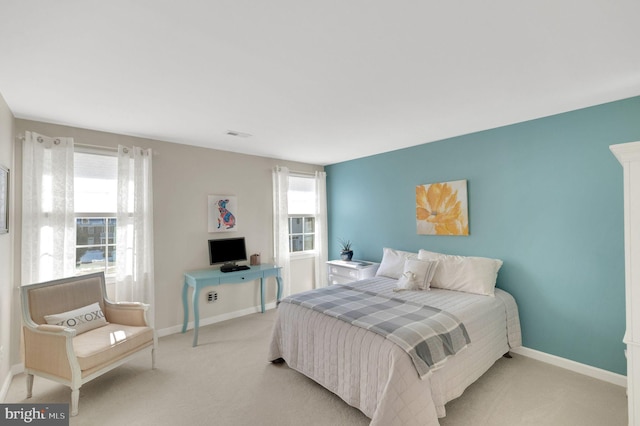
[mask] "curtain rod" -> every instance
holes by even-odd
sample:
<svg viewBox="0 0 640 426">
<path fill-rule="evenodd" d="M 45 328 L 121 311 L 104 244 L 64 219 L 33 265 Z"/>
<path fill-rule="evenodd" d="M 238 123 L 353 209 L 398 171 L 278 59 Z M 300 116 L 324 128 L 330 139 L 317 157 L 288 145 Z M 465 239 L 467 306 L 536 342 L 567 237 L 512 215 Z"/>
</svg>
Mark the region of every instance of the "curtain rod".
<svg viewBox="0 0 640 426">
<path fill-rule="evenodd" d="M 107 150 L 116 151 L 119 149 L 116 147 L 112 147 L 82 143 L 78 143 L 74 142 L 74 146 L 82 147 L 87 148 Z M 20 135 L 16 137 L 18 138 L 17 139 L 23 142 L 24 142 L 26 138 L 25 135 Z M 38 142 L 42 142 L 44 141 L 43 136 L 38 136 L 37 139 Z M 59 141 L 59 138 L 54 138 L 46 137 L 55 141 Z"/>
<path fill-rule="evenodd" d="M 289 170 L 289 174 L 291 175 L 310 176 L 315 176 L 316 171 L 306 172 L 303 171 Z M 276 166 L 276 168 L 285 167 L 287 166 Z M 325 170 L 321 170 L 317 172 L 322 172 Z"/>
<path fill-rule="evenodd" d="M 114 152 L 118 152 L 118 147 L 112 147 L 108 146 L 96 145 L 84 143 L 78 143 L 74 142 L 74 147 L 85 148 L 92 150 L 98 150 Z M 23 143 L 26 138 L 23 134 L 16 137 Z M 37 142 L 43 142 L 43 137 L 38 135 Z M 125 146 L 125 153 L 133 148 Z M 157 150 L 152 150 L 153 156 L 157 155 Z M 55 142 L 59 143 L 59 138 L 53 138 Z"/>
<path fill-rule="evenodd" d="M 89 144 L 83 143 L 74 143 L 74 146 L 77 146 L 83 148 L 99 149 L 100 150 L 118 151 L 118 147 L 112 147 L 96 145 Z"/>
<path fill-rule="evenodd" d="M 289 171 L 290 175 L 309 176 L 315 176 L 315 171 L 313 172 L 305 172 L 299 171 L 291 170 Z"/>
<path fill-rule="evenodd" d="M 116 153 L 119 151 L 119 147 L 112 147 L 96 145 L 89 144 L 83 143 L 74 143 L 74 146 L 91 150 L 104 151 L 108 151 Z M 150 148 L 136 147 L 141 150 L 141 152 L 145 153 L 149 150 L 151 150 L 153 156 L 157 156 L 159 153 L 158 151 Z M 134 147 L 127 146 L 123 146 L 124 153 L 129 153 Z"/>
</svg>

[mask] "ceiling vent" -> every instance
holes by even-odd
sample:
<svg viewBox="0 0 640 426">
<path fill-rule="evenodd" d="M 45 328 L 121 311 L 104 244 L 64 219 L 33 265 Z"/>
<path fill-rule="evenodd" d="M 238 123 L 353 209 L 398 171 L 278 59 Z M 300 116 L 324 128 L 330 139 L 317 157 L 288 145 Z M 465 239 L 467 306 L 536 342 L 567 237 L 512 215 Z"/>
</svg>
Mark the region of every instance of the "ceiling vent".
<svg viewBox="0 0 640 426">
<path fill-rule="evenodd" d="M 251 134 L 243 132 L 231 130 L 226 131 L 226 135 L 231 136 L 243 138 L 248 138 L 252 136 Z"/>
</svg>

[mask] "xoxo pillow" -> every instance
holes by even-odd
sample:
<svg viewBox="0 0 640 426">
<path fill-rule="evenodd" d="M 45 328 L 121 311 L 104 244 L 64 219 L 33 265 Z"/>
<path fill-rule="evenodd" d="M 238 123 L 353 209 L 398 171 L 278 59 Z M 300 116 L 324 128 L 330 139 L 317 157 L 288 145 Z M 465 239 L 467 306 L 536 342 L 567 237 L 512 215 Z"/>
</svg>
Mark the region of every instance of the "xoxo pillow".
<svg viewBox="0 0 640 426">
<path fill-rule="evenodd" d="M 57 314 L 45 315 L 44 318 L 49 325 L 58 325 L 70 328 L 75 329 L 77 335 L 108 324 L 98 302 L 96 303 L 70 311 Z"/>
</svg>

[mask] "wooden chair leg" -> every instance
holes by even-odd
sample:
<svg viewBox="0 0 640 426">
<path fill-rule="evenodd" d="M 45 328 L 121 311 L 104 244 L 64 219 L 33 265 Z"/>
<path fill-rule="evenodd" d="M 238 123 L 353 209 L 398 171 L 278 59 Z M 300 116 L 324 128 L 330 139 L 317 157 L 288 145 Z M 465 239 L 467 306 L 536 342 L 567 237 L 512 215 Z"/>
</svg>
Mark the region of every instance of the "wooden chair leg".
<svg viewBox="0 0 640 426">
<path fill-rule="evenodd" d="M 34 376 L 33 374 L 27 374 L 26 380 L 27 394 L 27 398 L 31 398 L 32 396 L 32 390 L 33 386 Z"/>
</svg>

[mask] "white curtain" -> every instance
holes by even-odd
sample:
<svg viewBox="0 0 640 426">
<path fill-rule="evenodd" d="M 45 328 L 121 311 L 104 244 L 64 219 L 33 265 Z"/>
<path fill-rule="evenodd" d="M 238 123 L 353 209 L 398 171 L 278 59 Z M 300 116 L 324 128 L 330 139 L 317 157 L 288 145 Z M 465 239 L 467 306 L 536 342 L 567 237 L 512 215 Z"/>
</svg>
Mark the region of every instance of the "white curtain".
<svg viewBox="0 0 640 426">
<path fill-rule="evenodd" d="M 274 211 L 273 215 L 274 221 L 274 255 L 276 265 L 281 267 L 281 274 L 283 282 L 282 297 L 285 297 L 291 294 L 290 271 L 289 238 L 288 215 L 288 202 L 289 170 L 285 167 L 276 167 L 273 171 L 273 193 Z"/>
<path fill-rule="evenodd" d="M 315 262 L 315 287 L 318 288 L 328 286 L 327 270 L 326 263 L 328 260 L 328 243 L 327 220 L 326 187 L 326 173 L 316 171 L 315 176 L 315 192 L 316 198 L 315 203 L 316 209 L 315 218 L 316 234 L 315 247 L 318 253 Z"/>
<path fill-rule="evenodd" d="M 71 276 L 75 274 L 75 245 L 76 241 L 74 209 L 74 142 L 72 138 L 52 138 L 26 131 L 23 146 L 23 180 L 22 231 L 22 284 L 28 284 Z"/>
<path fill-rule="evenodd" d="M 153 323 L 154 295 L 153 226 L 152 171 L 152 150 L 137 147 L 129 148 L 119 145 L 118 152 L 118 187 L 116 249 L 116 274 L 115 297 L 116 301 L 133 301 L 151 304 L 151 311 L 148 316 L 148 320 Z"/>
</svg>

